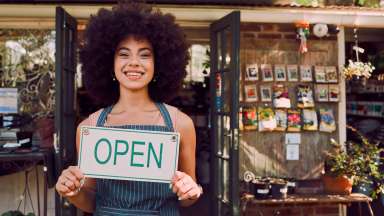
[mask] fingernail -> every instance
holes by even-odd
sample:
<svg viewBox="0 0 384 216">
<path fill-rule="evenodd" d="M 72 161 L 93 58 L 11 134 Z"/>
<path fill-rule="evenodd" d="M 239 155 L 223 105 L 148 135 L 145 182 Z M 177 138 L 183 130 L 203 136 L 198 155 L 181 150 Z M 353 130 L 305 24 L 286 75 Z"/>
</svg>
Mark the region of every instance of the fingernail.
<svg viewBox="0 0 384 216">
<path fill-rule="evenodd" d="M 179 202 L 181 200 L 183 199 L 180 197 L 178 197 Z"/>
<path fill-rule="evenodd" d="M 173 188 L 172 187 L 172 183 L 169 184 L 169 189 Z"/>
</svg>

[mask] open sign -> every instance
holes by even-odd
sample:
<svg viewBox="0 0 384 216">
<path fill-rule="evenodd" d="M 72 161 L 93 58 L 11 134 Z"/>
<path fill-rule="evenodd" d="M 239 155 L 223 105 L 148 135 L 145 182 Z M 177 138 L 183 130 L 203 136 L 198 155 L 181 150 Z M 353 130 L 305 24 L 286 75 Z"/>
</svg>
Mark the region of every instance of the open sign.
<svg viewBox="0 0 384 216">
<path fill-rule="evenodd" d="M 78 166 L 86 176 L 96 178 L 121 179 L 140 181 L 148 181 L 169 183 L 177 168 L 179 148 L 179 134 L 174 132 L 164 132 L 126 129 L 97 127 L 83 127 L 81 129 L 80 146 Z"/>
</svg>

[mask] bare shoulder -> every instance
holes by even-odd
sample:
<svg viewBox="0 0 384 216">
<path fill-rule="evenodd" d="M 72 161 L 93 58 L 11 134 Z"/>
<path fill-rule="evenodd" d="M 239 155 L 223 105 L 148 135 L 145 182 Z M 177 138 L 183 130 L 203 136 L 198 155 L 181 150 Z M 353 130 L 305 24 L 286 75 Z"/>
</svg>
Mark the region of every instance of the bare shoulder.
<svg viewBox="0 0 384 216">
<path fill-rule="evenodd" d="M 91 114 L 85 119 L 79 123 L 78 128 L 80 128 L 82 126 L 96 126 L 97 122 L 98 119 L 103 109 L 100 109 L 95 112 Z"/>
<path fill-rule="evenodd" d="M 183 132 L 187 132 L 191 130 L 194 130 L 194 124 L 191 118 L 186 114 L 177 108 L 173 106 L 166 104 L 166 106 L 169 111 L 171 115 L 172 120 L 175 122 L 175 127 L 176 131 Z"/>
</svg>

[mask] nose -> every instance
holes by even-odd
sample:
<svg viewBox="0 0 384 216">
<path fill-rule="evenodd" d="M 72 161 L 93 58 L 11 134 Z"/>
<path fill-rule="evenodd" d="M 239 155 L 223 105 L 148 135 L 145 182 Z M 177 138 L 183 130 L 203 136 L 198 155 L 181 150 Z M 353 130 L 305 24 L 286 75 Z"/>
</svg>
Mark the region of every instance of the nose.
<svg viewBox="0 0 384 216">
<path fill-rule="evenodd" d="M 140 63 L 138 59 L 138 57 L 134 56 L 130 59 L 130 60 L 128 64 L 128 65 L 132 67 L 136 67 L 140 65 Z"/>
</svg>

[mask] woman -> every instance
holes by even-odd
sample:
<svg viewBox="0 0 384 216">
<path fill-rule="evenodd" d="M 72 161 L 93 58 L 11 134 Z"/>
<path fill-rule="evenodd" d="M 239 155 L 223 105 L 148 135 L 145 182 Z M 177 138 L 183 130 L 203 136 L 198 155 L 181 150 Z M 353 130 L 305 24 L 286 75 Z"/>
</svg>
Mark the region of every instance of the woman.
<svg viewBox="0 0 384 216">
<path fill-rule="evenodd" d="M 88 92 L 97 102 L 101 103 L 107 107 L 92 114 L 78 126 L 76 145 L 79 150 L 79 127 L 84 126 L 114 127 L 145 130 L 176 131 L 180 133 L 179 166 L 170 184 L 121 180 L 99 179 L 85 178 L 79 168 L 75 166 L 71 166 L 64 170 L 58 179 L 56 189 L 61 196 L 65 197 L 76 206 L 86 212 L 92 212 L 97 215 L 179 215 L 177 206 L 188 206 L 194 203 L 202 193 L 201 187 L 196 184 L 195 171 L 195 147 L 196 141 L 194 125 L 190 118 L 176 108 L 163 103 L 174 96 L 181 85 L 182 81 L 186 74 L 185 68 L 189 58 L 187 45 L 182 31 L 170 14 L 163 14 L 143 4 L 135 3 L 119 4 L 111 10 L 100 9 L 96 15 L 91 17 L 85 33 L 85 40 L 80 53 L 80 59 L 83 65 L 84 79 Z"/>
</svg>

